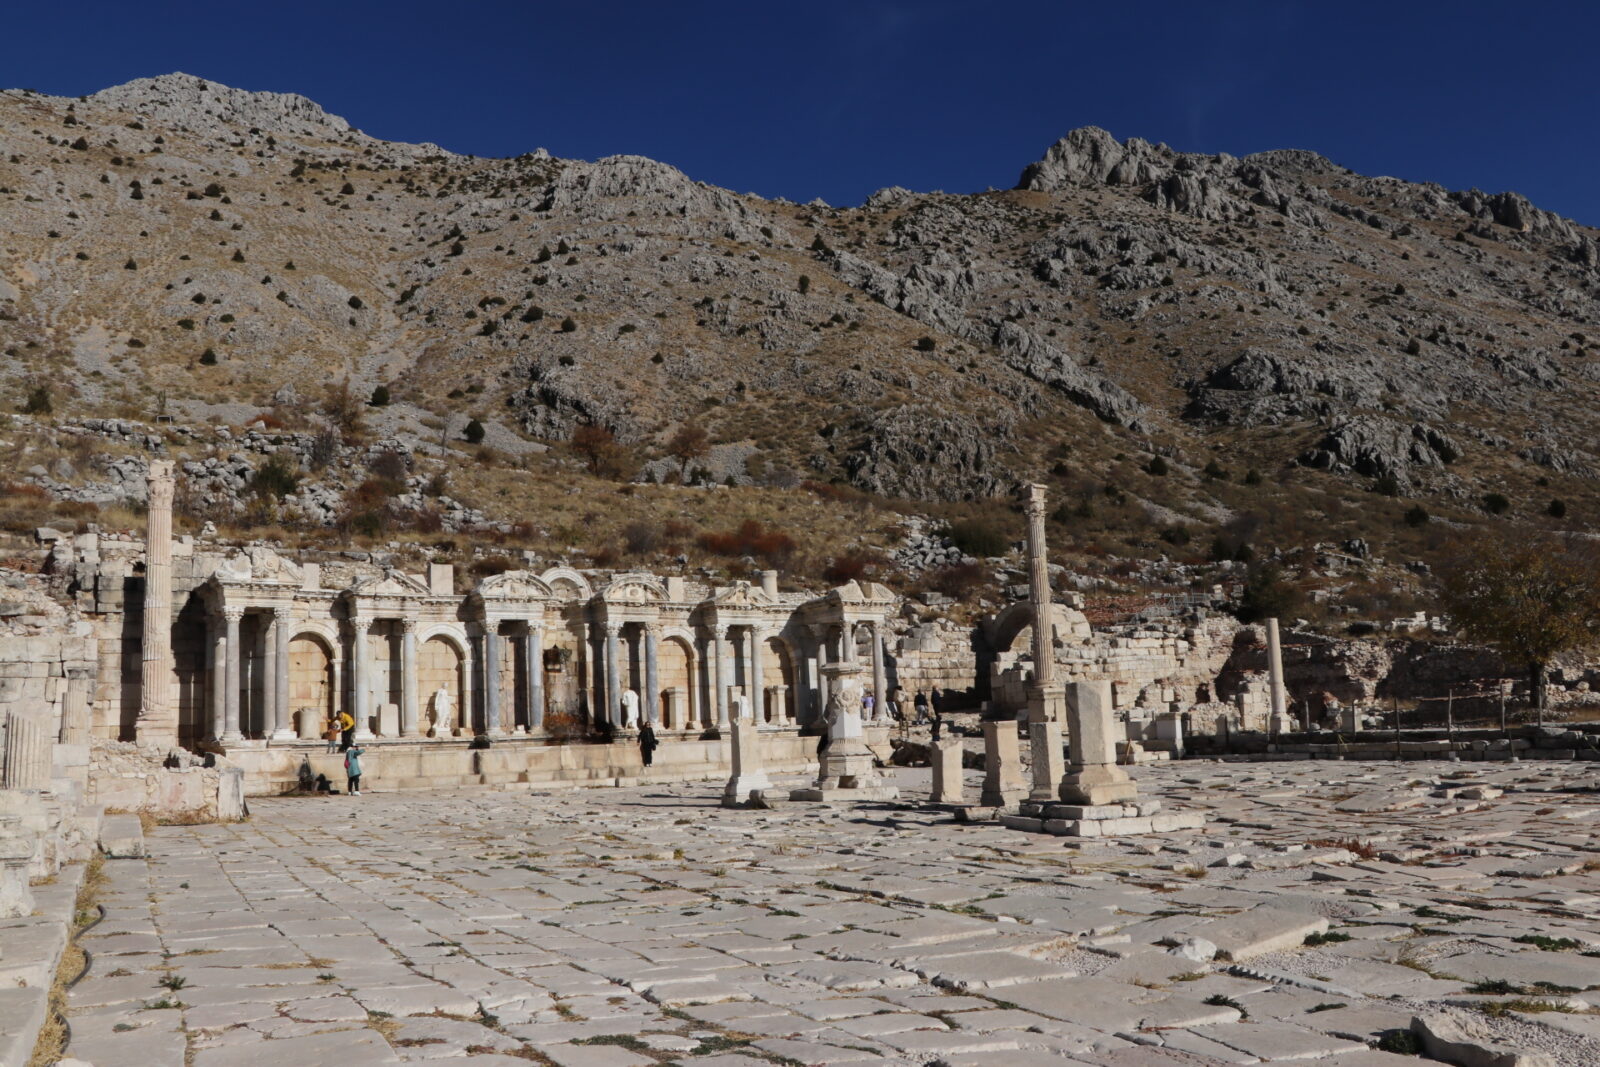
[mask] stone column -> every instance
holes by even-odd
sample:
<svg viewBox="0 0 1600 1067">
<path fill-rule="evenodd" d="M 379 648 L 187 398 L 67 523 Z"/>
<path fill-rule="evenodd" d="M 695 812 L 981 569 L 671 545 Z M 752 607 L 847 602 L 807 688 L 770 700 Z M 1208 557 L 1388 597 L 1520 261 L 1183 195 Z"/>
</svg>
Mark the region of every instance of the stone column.
<svg viewBox="0 0 1600 1067">
<path fill-rule="evenodd" d="M 49 786 L 51 771 L 50 736 L 43 716 L 27 715 L 18 711 L 12 711 L 7 714 L 4 756 L 4 773 L 3 784 L 6 789 L 44 789 Z"/>
<path fill-rule="evenodd" d="M 646 695 L 643 704 L 643 713 L 645 720 L 654 726 L 660 723 L 660 691 L 658 657 L 659 631 L 654 624 L 643 627 Z"/>
<path fill-rule="evenodd" d="M 1277 618 L 1268 618 L 1266 624 L 1271 710 L 1272 717 L 1270 727 L 1274 733 L 1293 729 L 1288 717 L 1279 632 L 1279 622 Z"/>
<path fill-rule="evenodd" d="M 89 690 L 92 685 L 92 678 L 87 672 L 76 669 L 69 669 L 64 700 L 60 739 L 63 744 L 76 745 L 89 743 L 91 726 Z"/>
<path fill-rule="evenodd" d="M 1136 798 L 1136 785 L 1116 762 L 1116 743 L 1113 731 L 1113 709 L 1110 682 L 1073 682 L 1066 690 L 1067 723 L 1072 747 L 1072 759 L 1058 789 L 1060 799 L 1069 804 L 1095 806 L 1124 803 Z"/>
<path fill-rule="evenodd" d="M 273 629 L 274 645 L 273 675 L 274 685 L 273 716 L 277 725 L 271 736 L 274 740 L 294 740 L 299 734 L 292 719 L 292 710 L 290 706 L 289 653 L 291 622 L 288 609 L 281 607 L 275 610 L 275 621 Z"/>
<path fill-rule="evenodd" d="M 226 674 L 227 646 L 226 630 L 217 617 L 212 616 L 210 620 L 212 632 L 208 650 L 211 682 L 208 712 L 209 724 L 209 740 L 220 740 L 225 732 L 227 695 L 227 678 Z"/>
<path fill-rule="evenodd" d="M 241 651 L 240 624 L 245 610 L 238 607 L 225 607 L 223 611 L 226 628 L 226 655 L 224 701 L 224 728 L 221 738 L 223 743 L 234 743 L 244 740 L 240 729 L 241 697 Z"/>
<path fill-rule="evenodd" d="M 262 683 L 262 693 L 261 734 L 264 739 L 271 739 L 278 730 L 277 711 L 277 659 L 276 632 L 278 627 L 276 609 L 269 609 L 265 612 L 264 624 L 259 629 L 260 652 L 259 671 Z"/>
<path fill-rule="evenodd" d="M 749 627 L 750 652 L 747 663 L 748 693 L 753 721 L 759 725 L 765 725 L 765 702 L 764 679 L 763 634 L 755 627 Z"/>
<path fill-rule="evenodd" d="M 171 747 L 178 743 L 178 716 L 172 693 L 173 662 L 171 648 L 172 556 L 172 509 L 174 493 L 173 463 L 169 460 L 153 460 L 149 462 L 145 581 L 143 613 L 141 692 L 140 710 L 136 724 L 136 737 L 139 742 Z"/>
<path fill-rule="evenodd" d="M 885 721 L 887 717 L 886 695 L 887 691 L 883 641 L 879 622 L 873 621 L 868 624 L 871 643 L 871 660 L 874 706 L 873 717 L 875 721 Z"/>
<path fill-rule="evenodd" d="M 1065 692 L 1055 678 L 1054 603 L 1049 580 L 1045 519 L 1045 486 L 1031 483 L 1023 489 L 1024 510 L 1028 521 L 1026 540 L 1032 626 L 1033 678 L 1027 689 L 1027 714 L 1033 777 L 1030 801 L 1047 804 L 1055 799 L 1065 770 L 1060 722 L 1064 715 Z"/>
<path fill-rule="evenodd" d="M 620 646 L 620 623 L 608 620 L 604 625 L 604 663 L 605 709 L 606 719 L 616 727 L 622 726 L 621 709 L 621 689 L 619 660 Z"/>
<path fill-rule="evenodd" d="M 412 617 L 402 619 L 400 732 L 402 737 L 411 738 L 420 736 L 419 721 L 419 698 L 417 660 L 417 637 L 418 621 Z"/>
<path fill-rule="evenodd" d="M 457 722 L 447 724 L 451 735 L 457 736 L 472 735 L 475 727 L 475 661 L 472 652 L 472 644 L 469 638 L 461 666 L 461 683 L 462 689 L 460 707 L 456 709 Z"/>
<path fill-rule="evenodd" d="M 525 653 L 527 657 L 527 703 L 529 711 L 529 733 L 541 733 L 544 728 L 545 709 L 542 634 L 542 624 L 529 621 L 525 643 Z"/>
<path fill-rule="evenodd" d="M 500 655 L 501 641 L 497 621 L 487 621 L 483 635 L 484 651 L 484 699 L 486 731 L 491 736 L 502 735 L 501 716 L 501 686 Z"/>
<path fill-rule="evenodd" d="M 364 740 L 372 737 L 370 722 L 371 712 L 370 704 L 369 631 L 372 619 L 353 616 L 350 620 L 352 632 L 351 690 L 352 698 L 351 714 L 355 721 L 354 740 Z"/>
<path fill-rule="evenodd" d="M 727 639 L 728 625 L 718 624 L 714 631 L 714 656 L 715 660 L 714 701 L 718 727 L 726 727 L 729 723 L 729 689 L 732 683 L 732 662 L 731 649 Z"/>
<path fill-rule="evenodd" d="M 828 629 L 826 625 L 811 625 L 809 629 L 815 646 L 815 653 L 809 662 L 811 691 L 813 703 L 811 723 L 820 723 L 824 717 L 828 696 L 827 690 L 828 682 L 822 668 L 827 662 L 827 635 Z"/>
</svg>

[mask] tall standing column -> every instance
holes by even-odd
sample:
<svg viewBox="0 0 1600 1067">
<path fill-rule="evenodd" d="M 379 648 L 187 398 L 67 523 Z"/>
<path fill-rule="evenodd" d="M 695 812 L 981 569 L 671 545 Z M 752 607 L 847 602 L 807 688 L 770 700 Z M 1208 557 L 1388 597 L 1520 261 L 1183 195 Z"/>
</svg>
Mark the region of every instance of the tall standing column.
<svg viewBox="0 0 1600 1067">
<path fill-rule="evenodd" d="M 645 720 L 653 726 L 660 723 L 660 692 L 658 658 L 659 630 L 654 624 L 644 626 L 645 687 L 646 691 L 643 703 L 643 713 Z"/>
<path fill-rule="evenodd" d="M 1032 630 L 1033 679 L 1027 690 L 1028 726 L 1034 783 L 1028 799 L 1040 803 L 1048 803 L 1056 798 L 1065 767 L 1060 723 L 1065 714 L 1065 691 L 1055 678 L 1054 612 L 1053 597 L 1049 581 L 1045 518 L 1045 489 L 1041 484 L 1025 486 L 1023 503 L 1027 521 L 1027 549 L 1030 597 L 1033 621 Z M 1079 744 L 1074 734 L 1073 745 Z"/>
<path fill-rule="evenodd" d="M 544 662 L 542 644 L 542 626 L 537 622 L 529 621 L 526 639 L 527 673 L 527 700 L 529 711 L 529 733 L 539 733 L 543 731 L 545 714 L 544 680 Z"/>
<path fill-rule="evenodd" d="M 871 661 L 874 704 L 874 721 L 884 721 L 887 716 L 886 694 L 887 690 L 883 638 L 878 621 L 871 621 L 869 627 L 871 646 Z"/>
<path fill-rule="evenodd" d="M 419 736 L 419 703 L 417 657 L 417 619 L 410 617 L 402 619 L 401 689 L 400 726 L 401 737 L 412 738 Z"/>
<path fill-rule="evenodd" d="M 757 725 L 765 723 L 765 696 L 764 685 L 763 634 L 755 627 L 749 627 L 750 650 L 748 659 L 749 697 L 753 720 Z"/>
<path fill-rule="evenodd" d="M 615 726 L 622 726 L 621 707 L 621 689 L 619 663 L 619 646 L 620 624 L 609 620 L 604 623 L 604 675 L 606 720 Z"/>
<path fill-rule="evenodd" d="M 262 693 L 261 736 L 265 739 L 270 739 L 276 734 L 279 724 L 277 720 L 277 649 L 276 642 L 277 618 L 275 609 L 268 609 L 265 613 L 265 624 L 259 628 L 260 655 L 259 666 Z"/>
<path fill-rule="evenodd" d="M 274 740 L 294 740 L 298 735 L 290 704 L 289 671 L 289 651 L 291 624 L 288 608 L 275 608 L 275 621 L 273 629 L 274 649 L 274 660 L 273 664 L 274 686 L 273 715 L 277 726 L 271 735 Z"/>
<path fill-rule="evenodd" d="M 1278 618 L 1268 618 L 1266 624 L 1271 710 L 1272 718 L 1270 729 L 1275 733 L 1290 731 L 1294 728 L 1288 717 L 1284 683 Z"/>
<path fill-rule="evenodd" d="M 226 628 L 218 617 L 212 616 L 210 620 L 212 631 L 209 649 L 211 684 L 209 706 L 209 740 L 220 740 L 225 733 L 227 692 L 227 675 L 226 671 L 227 651 Z"/>
<path fill-rule="evenodd" d="M 172 511 L 174 492 L 173 462 L 169 460 L 151 460 L 149 466 L 145 580 L 143 614 L 140 710 L 136 724 L 136 737 L 139 742 L 174 747 L 178 742 L 178 715 L 172 696 L 171 608 L 172 596 Z"/>
<path fill-rule="evenodd" d="M 718 727 L 726 727 L 729 723 L 729 689 L 732 683 L 732 663 L 731 650 L 727 639 L 728 627 L 724 624 L 718 624 L 714 629 L 714 653 L 715 665 L 714 702 Z"/>
<path fill-rule="evenodd" d="M 822 668 L 828 663 L 828 650 L 827 646 L 828 628 L 825 624 L 821 625 L 814 625 L 809 628 L 812 635 L 815 651 L 811 664 L 812 675 L 810 680 L 812 688 L 813 702 L 811 723 L 820 724 L 825 716 L 828 697 L 828 679 Z"/>
<path fill-rule="evenodd" d="M 472 650 L 472 643 L 469 638 L 461 666 L 461 704 L 457 712 L 457 722 L 440 725 L 441 736 L 445 736 L 444 730 L 448 728 L 449 734 L 455 736 L 468 736 L 475 732 L 475 660 Z"/>
<path fill-rule="evenodd" d="M 224 704 L 225 709 L 224 728 L 221 739 L 223 743 L 234 743 L 244 740 L 240 729 L 241 697 L 241 650 L 240 625 L 244 611 L 238 607 L 226 607 L 223 611 L 226 627 L 226 654 Z"/>
<path fill-rule="evenodd" d="M 352 631 L 351 652 L 351 680 L 352 700 L 351 715 L 355 721 L 354 738 L 359 740 L 372 738 L 370 719 L 369 629 L 372 619 L 353 616 L 350 621 Z"/>
<path fill-rule="evenodd" d="M 498 632 L 498 621 L 490 621 L 485 624 L 483 637 L 484 651 L 484 699 L 486 731 L 490 736 L 498 736 L 502 733 L 501 718 L 501 677 L 500 658 L 501 638 Z"/>
</svg>

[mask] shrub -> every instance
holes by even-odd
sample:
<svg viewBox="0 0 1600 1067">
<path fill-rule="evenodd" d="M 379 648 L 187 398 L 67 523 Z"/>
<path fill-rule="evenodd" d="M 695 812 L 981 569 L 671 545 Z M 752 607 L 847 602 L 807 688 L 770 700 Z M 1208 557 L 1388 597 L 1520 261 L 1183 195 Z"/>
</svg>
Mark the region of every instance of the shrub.
<svg viewBox="0 0 1600 1067">
<path fill-rule="evenodd" d="M 806 294 L 810 291 L 811 285 L 811 278 L 807 275 L 801 275 L 798 280 L 798 291 L 802 294 Z"/>
<path fill-rule="evenodd" d="M 1497 492 L 1492 492 L 1485 495 L 1482 500 L 1484 509 L 1491 514 L 1498 515 L 1506 513 L 1510 508 L 1510 500 L 1504 495 Z"/>
<path fill-rule="evenodd" d="M 526 324 L 531 324 L 540 321 L 544 316 L 544 310 L 540 307 L 536 305 L 528 308 L 520 317 L 520 321 Z"/>
<path fill-rule="evenodd" d="M 1209 479 L 1226 481 L 1229 477 L 1229 471 L 1214 458 L 1209 460 L 1203 470 L 1203 474 Z"/>
<path fill-rule="evenodd" d="M 369 402 L 369 406 L 378 407 L 388 406 L 391 400 L 389 388 L 385 385 L 379 385 L 374 389 Z"/>
<path fill-rule="evenodd" d="M 253 474 L 249 487 L 251 493 L 258 498 L 279 500 L 294 493 L 298 486 L 297 464 L 292 457 L 283 453 L 277 453 L 268 458 Z"/>
<path fill-rule="evenodd" d="M 1267 564 L 1253 569 L 1247 578 L 1235 614 L 1244 623 L 1256 622 L 1269 618 L 1282 618 L 1293 612 L 1301 603 L 1301 590 L 1284 580 L 1276 564 Z"/>
<path fill-rule="evenodd" d="M 481 443 L 486 435 L 486 429 L 478 418 L 472 418 L 463 431 L 464 438 L 468 443 L 476 445 Z"/>
<path fill-rule="evenodd" d="M 701 548 L 713 554 L 731 557 L 754 557 L 772 568 L 780 568 L 786 565 L 797 547 L 795 541 L 780 529 L 767 527 L 755 520 L 744 520 L 736 530 L 727 533 L 707 532 L 698 539 Z"/>
<path fill-rule="evenodd" d="M 923 336 L 916 341 L 915 348 L 921 352 L 932 352 L 936 350 L 936 343 L 934 339 L 927 336 Z"/>
<path fill-rule="evenodd" d="M 823 568 L 822 577 L 831 584 L 838 585 L 871 577 L 884 564 L 882 558 L 866 552 L 850 552 L 834 558 Z"/>
<path fill-rule="evenodd" d="M 53 403 L 49 386 L 42 384 L 38 384 L 29 389 L 20 408 L 21 412 L 25 414 L 53 414 Z"/>
<path fill-rule="evenodd" d="M 647 556 L 659 547 L 662 539 L 660 530 L 655 524 L 644 521 L 637 521 L 627 524 L 623 529 L 622 534 L 625 546 L 629 554 L 636 556 Z"/>
<path fill-rule="evenodd" d="M 1160 456 L 1153 456 L 1145 467 L 1146 472 L 1153 476 L 1166 476 L 1169 472 L 1169 467 L 1166 460 Z"/>
<path fill-rule="evenodd" d="M 1549 516 L 1553 518 L 1560 519 L 1566 516 L 1568 508 L 1564 501 L 1560 499 L 1552 499 L 1548 505 L 1546 511 Z"/>
<path fill-rule="evenodd" d="M 981 558 L 1001 556 L 1009 552 L 1010 542 L 1005 533 L 986 519 L 976 518 L 956 522 L 946 528 L 943 535 L 966 555 Z"/>
<path fill-rule="evenodd" d="M 359 296 L 353 295 L 348 299 L 347 304 L 351 309 L 360 310 L 364 308 L 364 303 Z"/>
<path fill-rule="evenodd" d="M 1401 488 L 1398 477 L 1392 473 L 1385 473 L 1377 478 L 1373 484 L 1372 490 L 1377 493 L 1391 497 L 1399 496 Z"/>
<path fill-rule="evenodd" d="M 375 454 L 368 461 L 367 466 L 370 473 L 379 478 L 396 485 L 392 495 L 396 495 L 403 490 L 405 481 L 409 473 L 410 463 L 409 457 L 403 452 L 392 448 Z"/>
<path fill-rule="evenodd" d="M 561 332 L 566 333 L 576 332 L 577 324 L 573 318 L 569 316 L 564 318 L 560 327 Z"/>
<path fill-rule="evenodd" d="M 1162 530 L 1159 535 L 1162 540 L 1175 546 L 1183 546 L 1189 544 L 1192 538 L 1191 532 L 1185 526 L 1172 526 Z"/>
<path fill-rule="evenodd" d="M 1259 471 L 1251 467 L 1247 472 L 1243 480 L 1245 485 L 1250 486 L 1257 486 L 1263 483 L 1263 478 Z"/>
<path fill-rule="evenodd" d="M 959 563 L 931 571 L 927 576 L 928 585 L 933 590 L 957 600 L 964 600 L 984 584 L 989 578 L 987 569 L 976 563 Z"/>
<path fill-rule="evenodd" d="M 1407 525 L 1413 527 L 1420 527 L 1426 525 L 1430 520 L 1430 514 L 1420 505 L 1415 505 L 1405 512 L 1404 520 Z"/>
</svg>

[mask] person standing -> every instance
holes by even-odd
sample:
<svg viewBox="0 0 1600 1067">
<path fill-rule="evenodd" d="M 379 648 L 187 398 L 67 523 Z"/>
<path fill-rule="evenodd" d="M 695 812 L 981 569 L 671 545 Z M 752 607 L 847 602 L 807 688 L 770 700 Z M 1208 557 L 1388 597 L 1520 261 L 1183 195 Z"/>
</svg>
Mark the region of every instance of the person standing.
<svg viewBox="0 0 1600 1067">
<path fill-rule="evenodd" d="M 347 710 L 341 710 L 338 715 L 338 727 L 342 738 L 340 747 L 342 751 L 348 751 L 353 744 L 355 720 Z"/>
<path fill-rule="evenodd" d="M 645 767 L 650 767 L 653 762 L 653 754 L 659 743 L 650 721 L 643 721 L 639 727 L 638 744 L 641 752 L 642 762 Z"/>
<path fill-rule="evenodd" d="M 915 723 L 920 726 L 928 720 L 928 699 L 924 692 L 919 689 L 916 693 L 913 702 L 915 713 Z"/>
<path fill-rule="evenodd" d="M 360 796 L 360 779 L 362 775 L 362 767 L 359 759 L 364 753 L 364 749 L 360 747 L 350 747 L 345 752 L 345 771 L 347 776 L 349 796 Z"/>
<path fill-rule="evenodd" d="M 341 726 L 337 716 L 330 716 L 325 725 L 324 738 L 326 742 L 326 754 L 332 754 L 338 751 L 341 732 Z"/>
<path fill-rule="evenodd" d="M 874 708 L 874 696 L 870 691 L 863 694 L 861 702 L 861 717 L 863 722 L 871 722 L 874 718 L 873 714 Z"/>
</svg>

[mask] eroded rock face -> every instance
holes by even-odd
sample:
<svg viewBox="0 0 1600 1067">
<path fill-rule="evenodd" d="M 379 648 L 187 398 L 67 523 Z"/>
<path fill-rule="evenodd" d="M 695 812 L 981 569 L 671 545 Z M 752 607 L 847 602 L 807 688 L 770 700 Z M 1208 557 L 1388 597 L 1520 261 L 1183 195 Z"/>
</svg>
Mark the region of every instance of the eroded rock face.
<svg viewBox="0 0 1600 1067">
<path fill-rule="evenodd" d="M 1301 464 L 1317 469 L 1354 473 L 1373 478 L 1407 478 L 1416 467 L 1437 467 L 1453 461 L 1460 453 L 1451 438 L 1438 429 L 1418 423 L 1408 426 L 1394 420 L 1371 416 L 1358 416 L 1331 427 L 1318 445 L 1300 458 Z"/>
<path fill-rule="evenodd" d="M 916 407 L 903 406 L 871 416 L 858 427 L 859 441 L 844 454 L 843 466 L 850 483 L 869 492 L 883 493 L 896 492 L 914 499 L 976 499 L 1000 495 L 1017 477 L 1001 460 L 1010 426 L 979 426 L 965 416 Z"/>
</svg>

